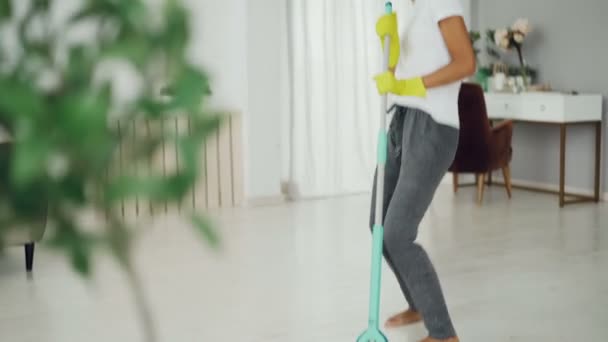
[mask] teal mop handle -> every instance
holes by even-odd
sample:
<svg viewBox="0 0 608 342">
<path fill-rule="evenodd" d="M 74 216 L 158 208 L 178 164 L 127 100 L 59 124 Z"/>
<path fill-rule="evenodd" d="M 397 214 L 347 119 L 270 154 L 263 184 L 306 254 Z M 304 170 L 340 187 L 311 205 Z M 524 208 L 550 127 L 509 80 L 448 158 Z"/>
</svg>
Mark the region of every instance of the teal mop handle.
<svg viewBox="0 0 608 342">
<path fill-rule="evenodd" d="M 378 328 L 380 301 L 381 274 L 384 228 L 383 223 L 384 190 L 385 176 L 385 168 L 388 151 L 388 141 L 386 129 L 386 110 L 388 106 L 388 102 L 387 95 L 383 95 L 381 100 L 380 117 L 380 125 L 378 137 L 377 166 L 377 177 L 375 207 L 375 222 L 373 230 L 372 263 L 369 315 L 369 327 Z M 389 70 L 390 42 L 390 36 L 385 37 L 383 64 L 383 71 Z M 385 10 L 387 14 L 392 14 L 392 3 L 388 1 L 385 5 Z"/>
<path fill-rule="evenodd" d="M 388 340 L 384 334 L 380 331 L 379 326 L 380 295 L 384 231 L 383 222 L 383 207 L 385 175 L 385 168 L 388 152 L 388 141 L 386 129 L 386 112 L 388 101 L 387 95 L 383 95 L 381 100 L 380 117 L 380 128 L 378 136 L 377 165 L 377 176 L 375 206 L 375 220 L 373 229 L 372 244 L 372 256 L 369 307 L 369 316 L 368 327 L 357 340 L 357 342 L 387 342 Z M 390 46 L 390 37 L 386 36 L 384 42 L 383 71 L 389 71 Z M 385 4 L 385 10 L 387 14 L 392 14 L 392 3 L 388 0 Z"/>
</svg>

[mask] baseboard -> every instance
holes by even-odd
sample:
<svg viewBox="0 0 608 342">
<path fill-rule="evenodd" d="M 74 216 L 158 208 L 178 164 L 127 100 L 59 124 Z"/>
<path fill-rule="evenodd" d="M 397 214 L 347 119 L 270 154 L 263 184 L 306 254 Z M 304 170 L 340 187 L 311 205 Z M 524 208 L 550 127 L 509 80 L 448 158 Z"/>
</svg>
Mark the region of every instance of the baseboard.
<svg viewBox="0 0 608 342">
<path fill-rule="evenodd" d="M 534 187 L 542 190 L 551 191 L 559 191 L 559 185 L 557 184 L 548 183 L 518 179 L 512 179 L 512 186 Z M 569 193 L 574 193 L 589 196 L 594 196 L 594 191 L 590 189 L 569 186 L 565 186 L 565 191 Z M 471 174 L 463 174 L 459 176 L 459 182 L 463 184 L 466 183 L 471 183 L 475 182 L 475 176 Z M 452 185 L 453 183 L 453 178 L 451 172 L 443 178 L 442 183 Z M 497 182 L 504 182 L 503 177 L 495 174 L 493 177 Z M 608 191 L 601 196 L 603 201 L 608 201 Z"/>
<path fill-rule="evenodd" d="M 512 179 L 512 183 L 514 186 L 533 187 L 548 191 L 555 191 L 555 192 L 559 191 L 559 185 L 555 184 L 541 182 L 524 180 L 518 179 Z M 582 188 L 569 186 L 565 186 L 565 191 L 568 193 L 574 193 L 589 196 L 593 196 L 595 191 L 588 189 Z"/>
<path fill-rule="evenodd" d="M 286 202 L 286 200 L 285 196 L 281 195 L 277 195 L 275 196 L 259 197 L 249 198 L 246 202 L 246 207 L 254 207 L 271 206 L 278 205 L 282 204 Z"/>
</svg>

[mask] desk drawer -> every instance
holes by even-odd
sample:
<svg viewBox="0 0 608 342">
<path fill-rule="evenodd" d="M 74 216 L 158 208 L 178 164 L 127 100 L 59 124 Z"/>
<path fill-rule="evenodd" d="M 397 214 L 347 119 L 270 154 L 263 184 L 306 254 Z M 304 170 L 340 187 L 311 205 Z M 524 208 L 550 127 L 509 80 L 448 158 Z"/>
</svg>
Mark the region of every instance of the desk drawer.
<svg viewBox="0 0 608 342">
<path fill-rule="evenodd" d="M 514 119 L 521 115 L 521 103 L 518 99 L 513 96 L 509 95 L 494 95 L 490 96 L 486 96 L 486 105 L 488 113 L 488 117 L 492 119 Z"/>
<path fill-rule="evenodd" d="M 541 97 L 531 96 L 529 97 L 524 97 L 522 114 L 524 118 L 528 118 L 537 121 L 553 122 L 554 121 L 563 121 L 564 115 L 564 101 L 562 97 L 552 96 L 545 96 Z"/>
</svg>

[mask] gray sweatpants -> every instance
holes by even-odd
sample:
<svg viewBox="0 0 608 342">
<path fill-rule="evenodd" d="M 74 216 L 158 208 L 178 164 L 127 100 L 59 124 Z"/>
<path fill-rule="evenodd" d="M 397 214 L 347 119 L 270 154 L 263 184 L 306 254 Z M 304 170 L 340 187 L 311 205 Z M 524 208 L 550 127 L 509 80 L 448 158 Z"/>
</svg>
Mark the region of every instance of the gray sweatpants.
<svg viewBox="0 0 608 342">
<path fill-rule="evenodd" d="M 439 281 L 433 266 L 425 250 L 416 241 L 419 224 L 431 202 L 439 184 L 453 160 L 458 143 L 459 131 L 452 127 L 436 123 L 427 113 L 416 109 L 398 107 L 389 129 L 389 148 L 385 176 L 384 203 L 384 257 L 395 274 L 404 295 L 411 308 L 421 314 L 431 338 L 444 339 L 456 336 L 448 311 Z M 370 226 L 374 224 L 376 181 L 374 185 Z"/>
</svg>

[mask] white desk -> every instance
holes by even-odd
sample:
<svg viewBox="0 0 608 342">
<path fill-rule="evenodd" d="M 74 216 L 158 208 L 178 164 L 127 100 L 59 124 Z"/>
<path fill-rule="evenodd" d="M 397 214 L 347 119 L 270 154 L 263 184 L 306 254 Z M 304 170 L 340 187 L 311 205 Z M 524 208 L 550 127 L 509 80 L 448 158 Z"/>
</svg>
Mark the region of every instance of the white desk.
<svg viewBox="0 0 608 342">
<path fill-rule="evenodd" d="M 486 106 L 490 120 L 508 120 L 547 125 L 555 125 L 560 127 L 560 163 L 559 167 L 560 181 L 558 192 L 560 208 L 567 204 L 593 201 L 599 203 L 600 197 L 601 136 L 602 128 L 602 95 L 569 95 L 558 93 L 531 92 L 519 94 L 485 93 Z M 566 152 L 567 127 L 571 125 L 589 125 L 595 128 L 596 145 L 595 150 L 595 163 L 594 196 L 589 196 L 565 192 Z M 537 188 L 524 187 L 530 190 L 542 190 Z M 574 197 L 574 200 L 566 200 L 566 197 Z"/>
</svg>

